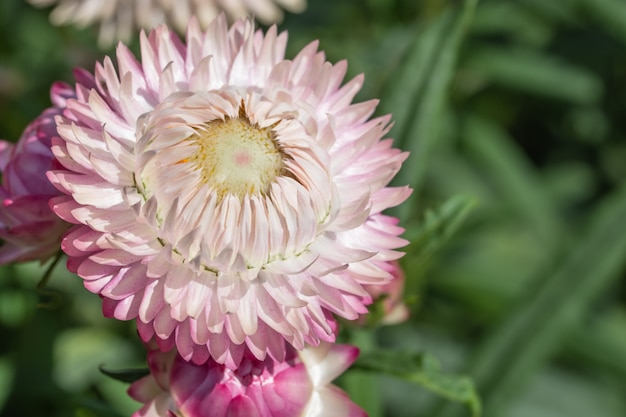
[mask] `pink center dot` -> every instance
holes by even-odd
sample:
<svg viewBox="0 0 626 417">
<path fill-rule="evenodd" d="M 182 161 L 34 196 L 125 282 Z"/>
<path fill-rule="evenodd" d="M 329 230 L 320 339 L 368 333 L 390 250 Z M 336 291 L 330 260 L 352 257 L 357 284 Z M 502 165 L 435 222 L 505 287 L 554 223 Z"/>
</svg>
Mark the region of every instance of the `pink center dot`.
<svg viewBox="0 0 626 417">
<path fill-rule="evenodd" d="M 209 184 L 221 199 L 224 195 L 230 194 L 241 197 L 252 194 L 265 193 L 273 182 L 281 173 L 283 168 L 282 153 L 278 146 L 271 129 L 251 125 L 247 118 L 232 118 L 223 121 L 219 120 L 210 122 L 196 134 L 190 136 L 187 140 L 195 143 L 194 151 L 188 159 L 181 162 L 190 162 L 193 167 L 200 168 L 202 181 Z"/>
<path fill-rule="evenodd" d="M 238 151 L 234 156 L 234 162 L 239 166 L 245 166 L 249 164 L 251 160 L 251 158 L 250 154 L 246 151 Z"/>
</svg>

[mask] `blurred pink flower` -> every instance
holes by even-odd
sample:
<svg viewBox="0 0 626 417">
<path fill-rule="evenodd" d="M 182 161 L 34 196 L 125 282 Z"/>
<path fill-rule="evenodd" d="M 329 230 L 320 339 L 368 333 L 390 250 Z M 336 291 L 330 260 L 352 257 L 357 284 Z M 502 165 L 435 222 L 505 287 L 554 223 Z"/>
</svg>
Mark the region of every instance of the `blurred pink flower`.
<svg viewBox="0 0 626 417">
<path fill-rule="evenodd" d="M 50 16 L 51 21 L 56 25 L 74 24 L 81 28 L 100 23 L 99 44 L 106 48 L 119 40 L 127 42 L 135 35 L 136 28 L 151 29 L 163 22 L 172 26 L 181 33 L 185 32 L 191 16 L 195 16 L 202 27 L 206 28 L 209 24 L 220 12 L 224 12 L 229 18 L 234 19 L 251 16 L 266 24 L 270 24 L 282 21 L 283 15 L 282 8 L 295 13 L 302 12 L 306 7 L 306 0 L 140 0 L 27 0 L 32 4 L 39 7 L 45 7 L 56 5 Z"/>
<path fill-rule="evenodd" d="M 61 236 L 70 225 L 57 217 L 49 208 L 49 199 L 61 193 L 50 182 L 46 176 L 46 171 L 59 167 L 51 151 L 51 138 L 57 135 L 54 117 L 60 114 L 67 98 L 73 94 L 73 90 L 68 86 L 60 83 L 54 85 L 51 91 L 51 97 L 54 106 L 46 110 L 27 127 L 16 144 L 0 140 L 0 170 L 2 174 L 2 184 L 0 188 L 0 197 L 2 204 L 0 208 L 0 237 L 4 242 L 0 248 L 0 265 L 15 261 L 46 260 L 60 249 Z"/>
<path fill-rule="evenodd" d="M 382 307 L 382 311 L 383 315 L 380 320 L 380 324 L 398 324 L 408 319 L 409 315 L 409 310 L 404 302 L 404 292 L 405 276 L 404 272 L 397 261 L 394 261 L 379 265 L 393 276 L 392 280 L 385 284 L 379 285 L 366 285 L 365 289 L 372 297 L 374 301 L 380 300 Z"/>
<path fill-rule="evenodd" d="M 186 361 L 173 351 L 166 353 L 155 350 L 148 352 L 148 362 L 151 374 L 133 383 L 129 389 L 130 396 L 145 405 L 132 417 L 356 417 L 366 417 L 366 413 L 351 401 L 345 393 L 330 383 L 353 363 L 358 355 L 358 348 L 351 346 L 326 343 L 316 347 L 308 347 L 297 353 L 290 349 L 285 361 L 277 362 L 268 359 L 260 361 L 252 357 L 246 357 L 237 369 L 232 370 L 211 360 L 200 366 Z"/>
<path fill-rule="evenodd" d="M 390 116 L 371 118 L 378 101 L 350 104 L 363 83 L 360 75 L 341 87 L 347 66 L 344 61 L 332 66 L 312 42 L 291 61 L 284 58 L 287 36 L 271 27 L 266 35 L 254 29 L 252 21 L 238 21 L 229 29 L 222 15 L 203 33 L 195 20 L 189 26 L 186 45 L 163 25 L 141 39 L 142 61 L 138 61 L 123 44 L 117 48 L 118 70 L 109 58 L 96 66 L 95 76 L 78 71 L 77 98 L 69 101 L 57 124 L 60 138 L 53 142 L 53 152 L 65 168 L 49 173 L 49 178 L 65 195 L 54 200 L 55 213 L 78 226 L 64 238 L 63 248 L 69 257 L 68 268 L 83 278 L 88 289 L 104 298 L 104 315 L 124 320 L 135 319 L 144 342 L 155 337 L 165 352 L 175 345 L 184 359 L 203 364 L 209 357 L 235 368 L 248 349 L 260 361 L 269 353 L 274 360 L 283 361 L 286 341 L 297 349 L 335 339 L 336 327 L 332 312 L 350 321 L 365 313 L 372 299 L 362 285 L 382 284 L 393 278 L 383 265 L 402 256 L 396 249 L 407 244 L 399 235 L 403 229 L 391 224 L 381 211 L 405 201 L 411 189 L 386 187 L 408 155 L 392 147 L 391 139 L 380 140 L 388 132 Z"/>
</svg>

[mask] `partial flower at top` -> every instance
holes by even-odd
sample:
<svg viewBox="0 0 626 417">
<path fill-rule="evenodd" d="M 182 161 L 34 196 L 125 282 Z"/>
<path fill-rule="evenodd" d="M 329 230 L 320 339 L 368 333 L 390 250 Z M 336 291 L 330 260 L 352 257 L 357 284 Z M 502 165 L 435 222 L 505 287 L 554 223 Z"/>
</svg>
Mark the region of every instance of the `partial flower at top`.
<svg viewBox="0 0 626 417">
<path fill-rule="evenodd" d="M 290 349 L 284 361 L 278 362 L 266 358 L 263 362 L 251 357 L 244 358 L 239 368 L 232 370 L 211 360 L 199 366 L 186 361 L 173 351 L 165 353 L 153 349 L 148 355 L 150 374 L 132 384 L 129 390 L 131 397 L 145 405 L 132 417 L 352 417 L 366 417 L 366 413 L 352 402 L 346 394 L 330 383 L 351 365 L 357 357 L 359 349 L 348 345 L 323 344 L 317 347 L 308 347 L 297 353 Z"/>
<path fill-rule="evenodd" d="M 119 40 L 128 42 L 136 32 L 136 28 L 151 29 L 162 23 L 167 23 L 181 33 L 185 32 L 191 16 L 195 16 L 202 27 L 206 28 L 213 19 L 222 11 L 233 19 L 251 16 L 266 24 L 280 22 L 283 18 L 282 7 L 291 12 L 302 12 L 306 7 L 306 0 L 28 0 L 31 4 L 41 7 L 56 5 L 50 16 L 52 22 L 57 25 L 75 24 L 81 28 L 100 23 L 99 44 L 106 48 Z"/>
<path fill-rule="evenodd" d="M 18 261 L 40 260 L 44 261 L 60 250 L 61 237 L 69 225 L 54 214 L 49 207 L 49 199 L 61 193 L 49 182 L 45 171 L 59 167 L 51 151 L 51 138 L 57 135 L 54 117 L 60 114 L 67 98 L 73 94 L 73 90 L 68 86 L 60 83 L 54 85 L 51 91 L 51 96 L 54 107 L 47 109 L 26 128 L 16 145 L 5 141 L 0 141 L 0 170 L 2 174 L 2 183 L 0 187 L 0 238 L 4 241 L 0 247 L 0 264 Z"/>
<path fill-rule="evenodd" d="M 271 27 L 266 35 L 254 29 L 252 21 L 238 21 L 229 29 L 223 16 L 202 33 L 194 20 L 190 25 L 185 44 L 163 25 L 141 39 L 142 61 L 138 61 L 123 44 L 117 50 L 118 69 L 109 58 L 96 66 L 95 77 L 80 72 L 74 100 L 68 100 L 66 112 L 58 120 L 59 139 L 53 142 L 53 152 L 65 168 L 48 174 L 52 182 L 67 195 L 55 199 L 54 212 L 69 222 L 81 225 L 64 238 L 63 248 L 69 257 L 68 268 L 83 278 L 87 289 L 102 296 L 105 315 L 123 319 L 135 319 L 144 342 L 156 338 L 164 352 L 175 345 L 184 358 L 201 364 L 210 357 L 235 368 L 247 350 L 262 361 L 268 352 L 277 361 L 284 359 L 286 341 L 297 349 L 335 339 L 336 327 L 332 312 L 351 321 L 366 312 L 372 298 L 362 285 L 382 284 L 393 278 L 383 265 L 402 256 L 396 249 L 406 244 L 398 226 L 391 227 L 381 211 L 405 201 L 411 189 L 386 187 L 408 155 L 392 147 L 391 139 L 380 140 L 388 132 L 390 116 L 371 118 L 378 101 L 350 104 L 363 83 L 360 75 L 341 87 L 347 63 L 331 65 L 313 42 L 290 61 L 283 58 L 287 37 Z"/>
</svg>

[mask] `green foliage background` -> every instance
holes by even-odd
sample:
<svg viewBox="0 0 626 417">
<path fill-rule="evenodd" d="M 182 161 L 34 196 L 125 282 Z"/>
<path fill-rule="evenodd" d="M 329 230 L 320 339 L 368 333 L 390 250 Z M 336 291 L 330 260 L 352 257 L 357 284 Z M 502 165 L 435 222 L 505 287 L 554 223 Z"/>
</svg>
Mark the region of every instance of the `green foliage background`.
<svg viewBox="0 0 626 417">
<path fill-rule="evenodd" d="M 407 369 L 422 366 L 406 358 L 425 351 L 437 356 L 444 371 L 471 376 L 482 399 L 484 417 L 623 417 L 626 413 L 626 324 L 624 272 L 626 260 L 626 4 L 622 0 L 309 0 L 309 9 L 303 15 L 288 15 L 280 27 L 290 31 L 289 56 L 315 38 L 333 62 L 347 57 L 351 76 L 365 72 L 366 82 L 359 99 L 381 98 L 380 113 L 394 113 L 396 145 L 412 152 L 396 182 L 416 188 L 410 201 L 393 213 L 401 217 L 411 243 L 403 262 L 407 277 L 407 299 L 413 315 L 405 324 L 362 330 L 344 325 L 343 339 L 360 345 L 365 354 L 384 348 L 405 352 L 394 360 L 407 361 Z M 45 267 L 34 264 L 4 266 L 0 271 L 0 417 L 113 417 L 130 415 L 139 406 L 125 395 L 127 385 L 100 374 L 98 365 L 113 369 L 141 367 L 145 357 L 131 324 L 102 319 L 99 299 L 82 288 L 80 280 L 57 266 L 45 291 L 35 289 Z M 49 105 L 48 88 L 54 80 L 72 81 L 71 69 L 78 65 L 89 69 L 109 51 L 97 50 L 95 30 L 51 27 L 46 10 L 36 10 L 19 0 L 0 1 L 0 137 L 16 141 L 25 125 Z M 467 409 L 413 384 L 392 366 L 388 371 L 396 376 L 371 372 L 371 359 L 339 381 L 373 417 L 448 417 L 470 415 Z"/>
</svg>

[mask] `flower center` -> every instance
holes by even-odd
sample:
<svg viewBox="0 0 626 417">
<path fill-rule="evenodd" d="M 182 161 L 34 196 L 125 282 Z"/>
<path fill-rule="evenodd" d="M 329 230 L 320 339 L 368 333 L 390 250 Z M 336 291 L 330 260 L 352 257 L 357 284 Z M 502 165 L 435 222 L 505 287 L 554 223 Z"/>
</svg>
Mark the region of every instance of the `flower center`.
<svg viewBox="0 0 626 417">
<path fill-rule="evenodd" d="M 225 194 L 232 194 L 241 197 L 254 194 L 264 194 L 276 177 L 280 175 L 284 168 L 283 159 L 284 155 L 278 146 L 271 128 L 260 128 L 251 124 L 245 116 L 236 118 L 228 118 L 210 122 L 199 128 L 187 140 L 197 147 L 197 151 L 187 160 L 201 170 L 201 180 L 212 187 L 221 199 Z"/>
</svg>

